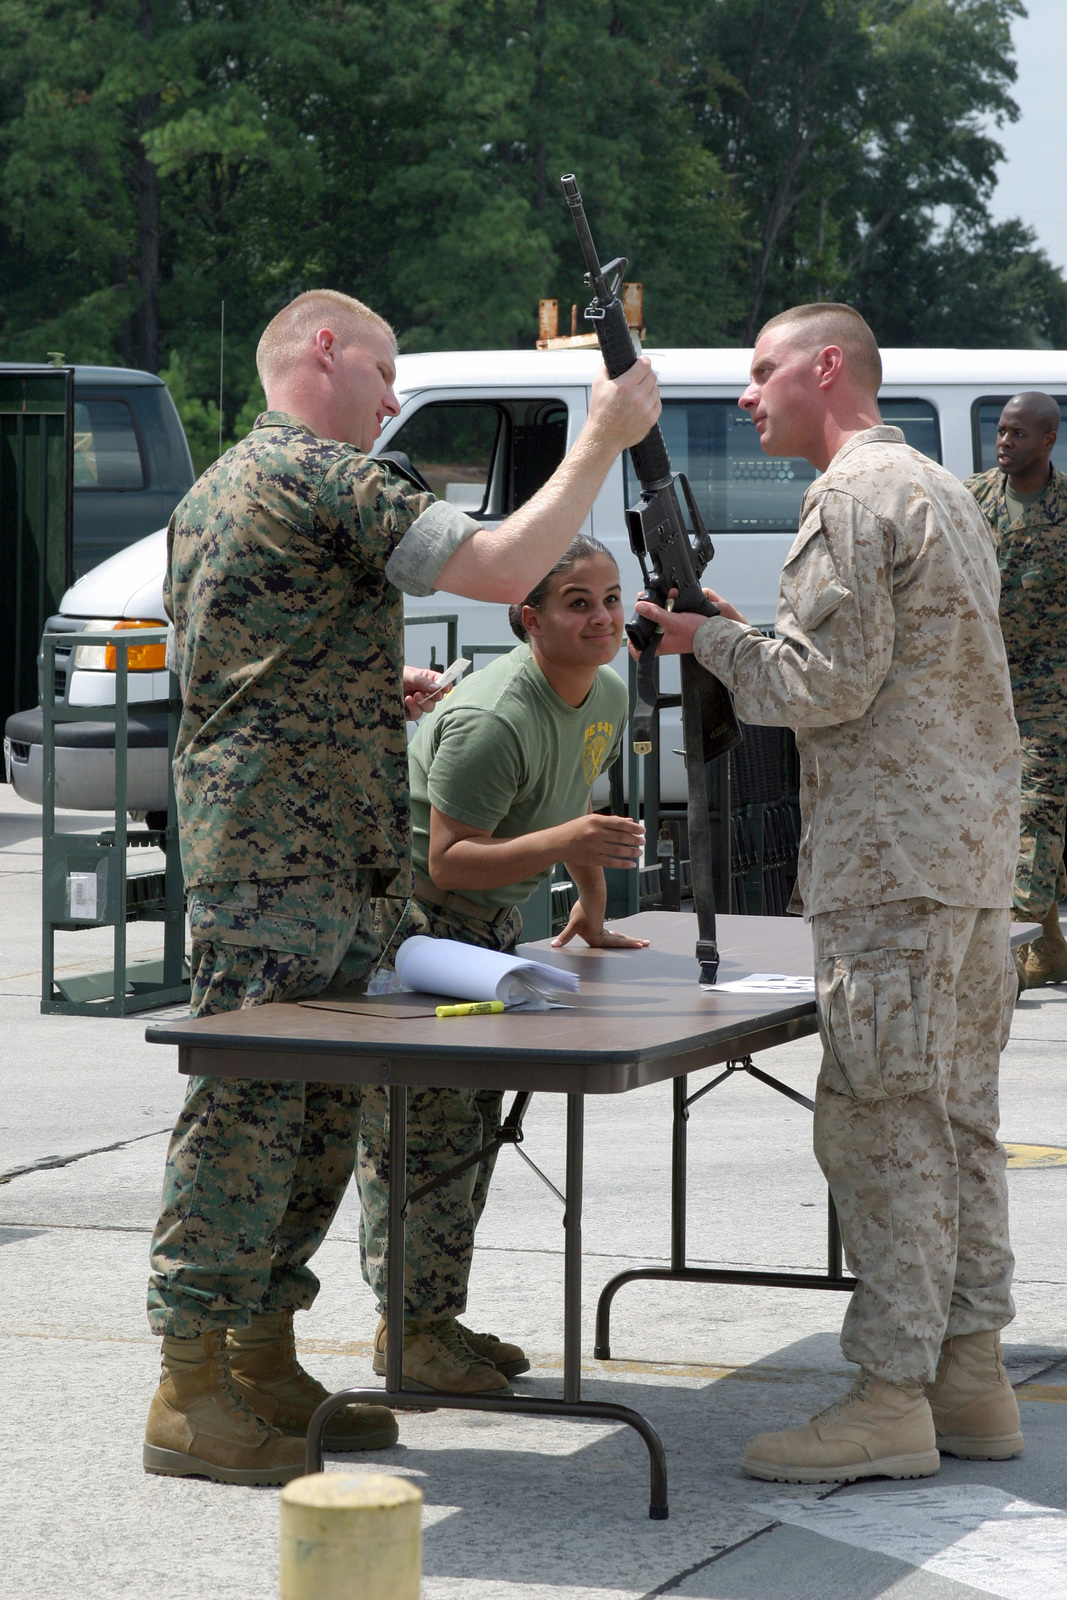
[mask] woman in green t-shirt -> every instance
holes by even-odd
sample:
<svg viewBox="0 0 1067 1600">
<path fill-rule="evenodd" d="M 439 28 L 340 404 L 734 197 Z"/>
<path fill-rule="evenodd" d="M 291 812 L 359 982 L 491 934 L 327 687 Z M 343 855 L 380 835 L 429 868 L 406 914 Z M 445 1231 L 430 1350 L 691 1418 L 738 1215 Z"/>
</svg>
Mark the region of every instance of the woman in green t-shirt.
<svg viewBox="0 0 1067 1600">
<path fill-rule="evenodd" d="M 381 902 L 381 937 L 393 948 L 410 934 L 423 933 L 505 951 L 514 947 L 522 930 L 518 906 L 562 860 L 579 892 L 567 926 L 553 941 L 558 948 L 578 936 L 594 948 L 641 948 L 649 943 L 605 928 L 605 866 L 637 868 L 643 850 L 643 826 L 629 817 L 603 816 L 592 811 L 590 787 L 621 750 L 627 719 L 627 688 L 609 666 L 622 644 L 623 620 L 618 570 L 610 552 L 596 540 L 580 535 L 545 579 L 509 615 L 521 645 L 463 682 L 424 720 L 409 746 L 413 828 L 414 893 L 396 924 L 396 902 Z M 407 1220 L 404 1385 L 449 1393 L 499 1392 L 529 1364 L 520 1348 L 461 1327 L 476 1225 L 483 1209 L 493 1164 L 492 1158 L 468 1170 L 412 1208 Z M 409 1091 L 408 1178 L 413 1186 L 429 1181 L 497 1136 L 503 1096 L 496 1091 L 429 1089 Z M 359 1163 L 364 1275 L 384 1309 L 387 1218 L 387 1095 L 369 1087 L 365 1092 Z M 375 1345 L 374 1370 L 384 1373 L 385 1327 L 380 1319 Z"/>
</svg>

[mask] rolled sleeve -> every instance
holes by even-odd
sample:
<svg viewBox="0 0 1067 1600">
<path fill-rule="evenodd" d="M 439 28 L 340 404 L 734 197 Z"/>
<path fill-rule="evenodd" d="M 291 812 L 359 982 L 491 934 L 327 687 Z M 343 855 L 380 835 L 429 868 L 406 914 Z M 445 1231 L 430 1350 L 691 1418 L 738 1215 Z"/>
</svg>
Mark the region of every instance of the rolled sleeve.
<svg viewBox="0 0 1067 1600">
<path fill-rule="evenodd" d="M 420 514 L 410 526 L 391 555 L 385 567 L 386 577 L 396 588 L 409 595 L 423 597 L 433 594 L 443 570 L 456 550 L 481 528 L 479 524 L 467 515 L 443 501 L 437 501 Z"/>
</svg>

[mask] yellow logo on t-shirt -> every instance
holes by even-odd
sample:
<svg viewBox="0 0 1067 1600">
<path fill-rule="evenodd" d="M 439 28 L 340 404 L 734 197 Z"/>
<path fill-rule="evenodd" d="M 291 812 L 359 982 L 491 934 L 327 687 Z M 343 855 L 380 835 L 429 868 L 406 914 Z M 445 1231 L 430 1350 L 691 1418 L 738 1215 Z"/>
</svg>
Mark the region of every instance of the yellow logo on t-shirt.
<svg viewBox="0 0 1067 1600">
<path fill-rule="evenodd" d="M 598 775 L 605 757 L 611 745 L 614 732 L 613 724 L 608 721 L 598 721 L 589 724 L 585 731 L 582 760 L 584 777 L 590 788 Z"/>
</svg>

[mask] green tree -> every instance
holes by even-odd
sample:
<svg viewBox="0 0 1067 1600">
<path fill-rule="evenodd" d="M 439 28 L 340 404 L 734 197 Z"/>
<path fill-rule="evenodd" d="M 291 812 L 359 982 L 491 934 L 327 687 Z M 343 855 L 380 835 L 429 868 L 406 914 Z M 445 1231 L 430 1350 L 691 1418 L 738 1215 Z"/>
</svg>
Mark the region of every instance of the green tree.
<svg viewBox="0 0 1067 1600">
<path fill-rule="evenodd" d="M 6 44 L 0 60 L 0 92 L 6 112 L 0 124 L 0 286 L 5 341 L 12 354 L 40 356 L 49 344 L 76 351 L 81 360 L 117 359 L 154 369 L 158 358 L 157 294 L 159 267 L 158 182 L 141 136 L 159 109 L 159 89 L 153 63 L 154 38 L 160 24 L 174 32 L 179 23 L 178 9 L 167 0 L 113 0 L 105 7 L 78 0 L 4 0 L 0 7 L 0 33 Z"/>
<path fill-rule="evenodd" d="M 1022 272 L 1034 293 L 1047 297 L 1037 315 L 1006 318 L 994 343 L 1005 343 L 1038 326 L 1055 326 L 1059 276 L 1018 229 L 1006 235 L 991 228 L 987 207 L 1002 150 L 987 128 L 1019 115 L 1008 91 L 1016 73 L 1011 55 L 1010 20 L 1023 12 L 1020 0 L 720 0 L 698 14 L 687 38 L 695 83 L 689 97 L 706 144 L 719 158 L 735 197 L 748 210 L 748 235 L 731 251 L 726 269 L 746 303 L 735 334 L 749 344 L 763 320 L 789 304 L 819 298 L 847 299 L 868 313 L 880 337 L 910 344 L 931 321 L 956 334 L 947 343 L 973 343 L 992 332 L 993 317 L 964 314 L 968 282 L 980 280 L 994 293 L 1002 271 Z M 719 66 L 717 99 L 707 98 L 702 77 L 709 58 Z"/>
<path fill-rule="evenodd" d="M 885 342 L 1067 343 L 1064 281 L 1018 222 L 993 226 L 987 208 L 1000 152 L 989 126 L 1013 117 L 1010 27 L 1017 0 L 559 0 L 157 0 L 0 0 L 0 345 L 5 356 L 40 358 L 53 347 L 80 361 L 118 361 L 165 372 L 202 466 L 219 448 L 220 307 L 226 309 L 223 445 L 246 429 L 262 403 L 253 356 L 266 320 L 298 291 L 328 283 L 370 302 L 397 326 L 403 349 L 529 345 L 539 296 L 582 302 L 581 263 L 558 176 L 576 171 L 601 250 L 629 256 L 628 276 L 642 280 L 651 339 L 680 345 L 748 342 L 765 317 L 795 301 L 836 296 L 861 306 Z"/>
<path fill-rule="evenodd" d="M 959 222 L 944 232 L 934 229 L 909 241 L 906 251 L 882 250 L 874 258 L 863 285 L 862 305 L 884 345 L 1034 348 L 1067 348 L 1067 284 L 1044 252 L 1035 247 L 1033 232 L 1016 220 L 997 224 L 984 220 L 970 228 Z"/>
<path fill-rule="evenodd" d="M 630 256 L 630 275 L 657 281 L 653 315 L 657 336 L 707 342 L 723 335 L 729 309 L 715 289 L 715 266 L 737 223 L 717 162 L 695 135 L 666 40 L 681 8 L 664 2 L 653 11 L 627 0 L 435 0 L 431 5 L 389 0 L 359 37 L 373 60 L 393 59 L 393 68 L 371 85 L 351 72 L 339 83 L 320 137 L 330 216 L 348 249 L 337 263 L 401 329 L 404 348 L 456 348 L 526 344 L 534 337 L 537 298 L 547 294 L 577 300 L 582 294 L 580 257 L 558 181 L 563 171 L 577 171 L 606 250 Z M 355 171 L 340 145 L 353 127 L 369 125 Z M 324 259 L 333 241 L 322 239 Z"/>
</svg>

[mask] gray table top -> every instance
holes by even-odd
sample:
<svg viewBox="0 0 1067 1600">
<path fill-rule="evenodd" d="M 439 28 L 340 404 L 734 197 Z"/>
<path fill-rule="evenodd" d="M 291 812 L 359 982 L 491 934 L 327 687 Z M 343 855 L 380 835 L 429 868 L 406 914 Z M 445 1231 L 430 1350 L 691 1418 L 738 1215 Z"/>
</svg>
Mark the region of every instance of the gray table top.
<svg viewBox="0 0 1067 1600">
<path fill-rule="evenodd" d="M 815 1032 L 814 999 L 803 994 L 731 993 L 702 989 L 697 981 L 695 914 L 650 911 L 613 924 L 652 941 L 648 950 L 607 951 L 578 946 L 555 952 L 544 942 L 519 948 L 537 958 L 580 974 L 581 988 L 571 1009 L 447 1019 L 390 1015 L 387 1003 L 378 1015 L 326 1009 L 323 1002 L 274 1004 L 146 1028 L 147 1041 L 179 1046 L 179 1070 L 190 1074 L 275 1080 L 388 1083 L 580 1093 L 615 1093 L 686 1073 Z M 810 928 L 798 918 L 718 917 L 719 983 L 743 978 L 754 971 L 809 976 L 813 968 Z"/>
</svg>

